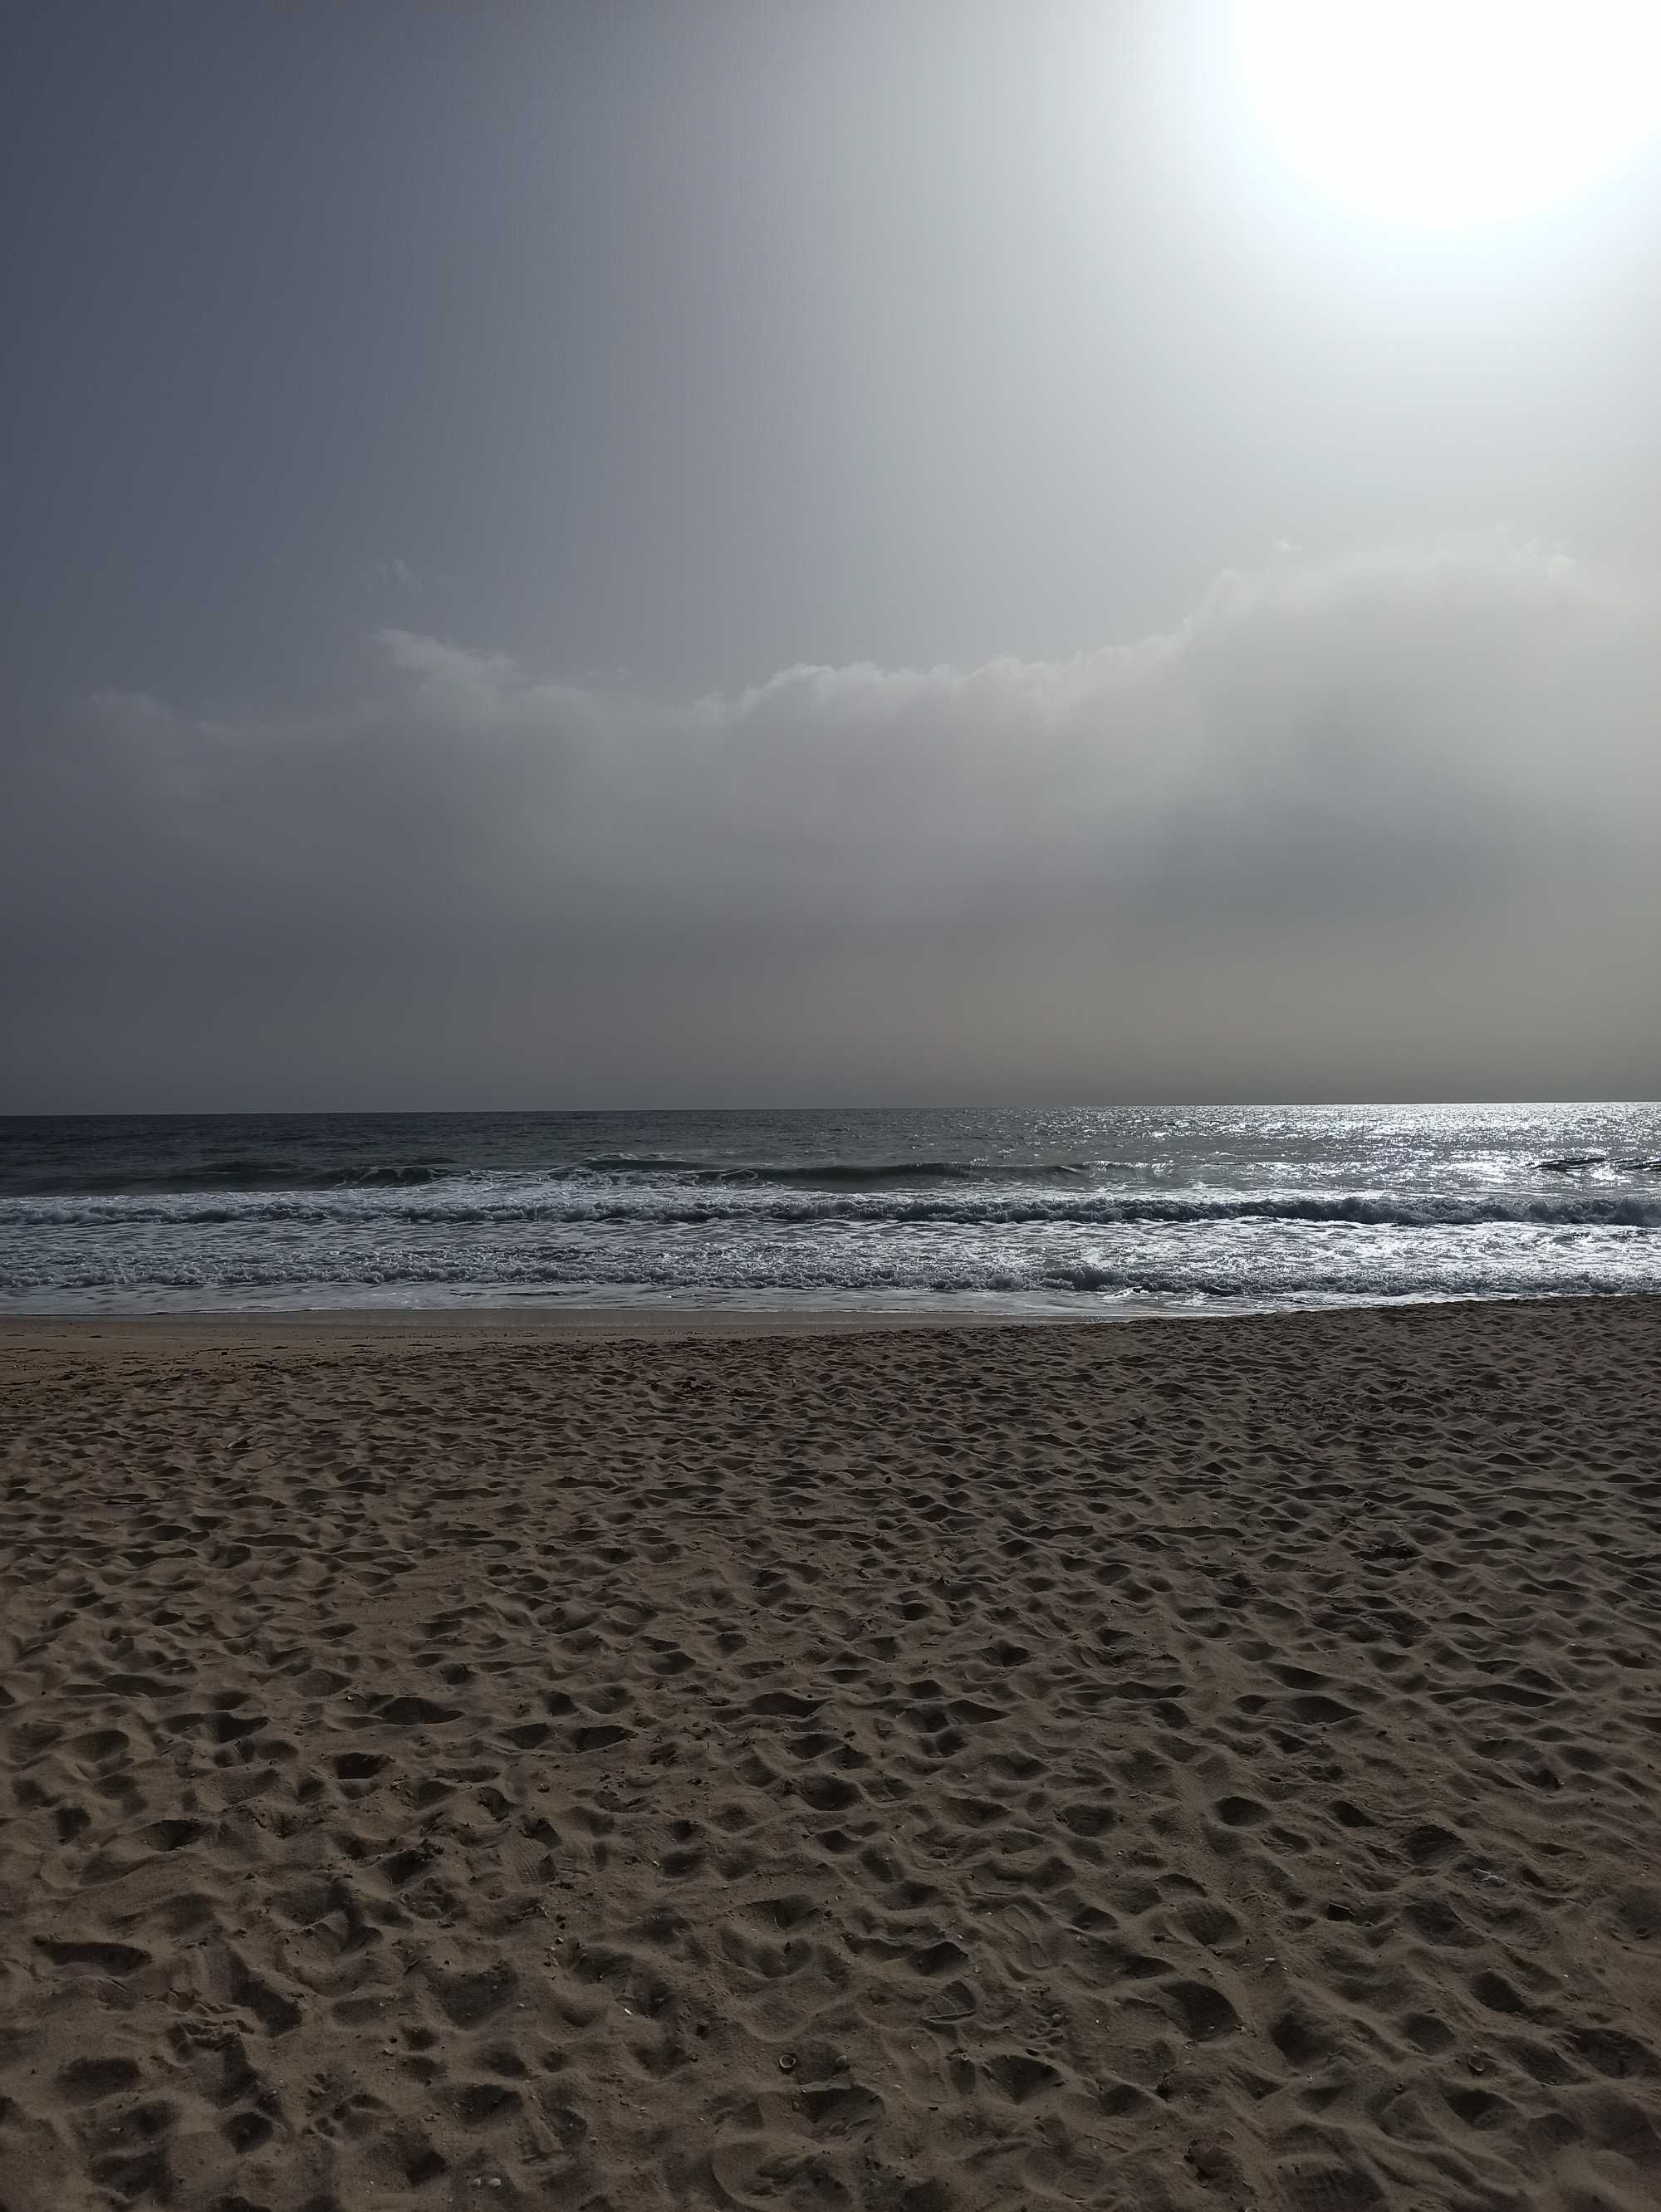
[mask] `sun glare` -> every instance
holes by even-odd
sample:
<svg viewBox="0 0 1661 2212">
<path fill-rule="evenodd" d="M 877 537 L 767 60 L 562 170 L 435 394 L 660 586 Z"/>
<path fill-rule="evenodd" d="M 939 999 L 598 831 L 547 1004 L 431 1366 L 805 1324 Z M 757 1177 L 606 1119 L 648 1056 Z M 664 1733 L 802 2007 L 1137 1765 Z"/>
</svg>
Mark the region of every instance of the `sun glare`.
<svg viewBox="0 0 1661 2212">
<path fill-rule="evenodd" d="M 1311 185 L 1376 219 L 1419 228 L 1456 228 L 1506 222 L 1540 211 L 1592 185 L 1632 157 L 1661 126 L 1661 0 L 1244 0 L 1238 12 L 1240 52 L 1249 95 L 1284 159 Z"/>
</svg>

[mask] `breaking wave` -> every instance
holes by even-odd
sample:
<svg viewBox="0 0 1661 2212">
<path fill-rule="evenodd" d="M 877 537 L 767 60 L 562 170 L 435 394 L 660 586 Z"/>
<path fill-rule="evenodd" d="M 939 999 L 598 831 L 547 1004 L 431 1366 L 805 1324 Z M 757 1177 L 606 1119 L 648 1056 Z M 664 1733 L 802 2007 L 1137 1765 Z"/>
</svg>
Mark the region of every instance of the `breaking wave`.
<svg viewBox="0 0 1661 2212">
<path fill-rule="evenodd" d="M 901 1110 L 645 1115 L 370 1115 L 15 1120 L 0 1124 L 0 1306 L 11 1312 L 225 1310 L 496 1304 L 813 1305 L 861 1311 L 895 1304 L 1067 1314 L 1661 1290 L 1661 1107 Z"/>
<path fill-rule="evenodd" d="M 892 1223 L 994 1228 L 1020 1225 L 1088 1226 L 1278 1222 L 1418 1230 L 1500 1224 L 1646 1230 L 1661 1227 L 1661 1197 L 1625 1194 L 1534 1197 L 1380 1194 L 1056 1194 L 1034 1188 L 910 1196 L 882 1190 L 770 1195 L 768 1186 L 729 1182 L 697 1198 L 674 1188 L 620 1193 L 539 1177 L 530 1182 L 449 1179 L 448 1188 L 429 1188 L 418 1197 L 403 1195 L 405 1176 L 388 1171 L 350 1192 L 137 1194 L 0 1200 L 0 1223 L 13 1227 L 269 1223 L 452 1224 L 621 1223 L 672 1227 L 717 1224 Z"/>
<path fill-rule="evenodd" d="M 1121 1161 L 1073 1161 L 1013 1169 L 989 1163 L 938 1159 L 726 1164 L 666 1154 L 617 1152 L 511 1171 L 514 1179 L 546 1183 L 657 1180 L 703 1187 L 878 1189 L 909 1184 L 1005 1184 L 1013 1182 L 1074 1183 L 1091 1175 L 1137 1172 L 1138 1164 Z M 36 1176 L 21 1188 L 29 1197 L 120 1196 L 281 1191 L 307 1192 L 418 1187 L 459 1178 L 458 1163 L 443 1156 L 425 1156 L 402 1161 L 320 1165 L 289 1158 L 258 1157 L 214 1158 L 149 1169 L 86 1170 L 69 1168 Z M 492 1180 L 489 1170 L 473 1170 L 471 1177 Z"/>
<path fill-rule="evenodd" d="M 222 1252 L 106 1254 L 68 1267 L 0 1268 L 0 1290 L 14 1297 L 157 1292 L 228 1305 L 250 1293 L 279 1304 L 317 1303 L 313 1292 L 443 1292 L 488 1299 L 493 1292 L 582 1297 L 595 1291 L 648 1296 L 855 1298 L 993 1297 L 1064 1304 L 1081 1297 L 1194 1304 L 1603 1293 L 1640 1288 L 1611 1264 L 1608 1249 L 1489 1252 L 1443 1249 L 1427 1266 L 1401 1249 L 1343 1248 L 1311 1254 L 1305 1245 L 1236 1252 L 1191 1243 L 1123 1250 L 946 1249 L 910 1242 L 757 1241 L 754 1244 L 633 1249 L 581 1240 L 524 1248 L 491 1243 L 423 1249 L 346 1245 L 291 1254 L 269 1247 Z"/>
</svg>

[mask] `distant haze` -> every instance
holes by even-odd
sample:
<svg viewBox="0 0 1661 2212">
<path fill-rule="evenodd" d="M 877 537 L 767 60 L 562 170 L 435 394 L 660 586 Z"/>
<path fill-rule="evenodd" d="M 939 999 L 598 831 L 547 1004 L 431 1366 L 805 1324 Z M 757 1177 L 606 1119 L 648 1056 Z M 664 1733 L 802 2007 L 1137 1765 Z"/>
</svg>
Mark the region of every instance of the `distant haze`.
<svg viewBox="0 0 1661 2212">
<path fill-rule="evenodd" d="M 0 111 L 7 228 L 0 773 L 0 1111 L 1172 1097 L 1653 1097 L 1661 1087 L 1661 179 L 1652 160 L 1568 207 L 1481 238 L 1400 238 L 1324 207 L 1275 164 L 1232 83 L 1221 8 L 917 0 L 269 9 L 52 3 L 18 10 Z"/>
</svg>

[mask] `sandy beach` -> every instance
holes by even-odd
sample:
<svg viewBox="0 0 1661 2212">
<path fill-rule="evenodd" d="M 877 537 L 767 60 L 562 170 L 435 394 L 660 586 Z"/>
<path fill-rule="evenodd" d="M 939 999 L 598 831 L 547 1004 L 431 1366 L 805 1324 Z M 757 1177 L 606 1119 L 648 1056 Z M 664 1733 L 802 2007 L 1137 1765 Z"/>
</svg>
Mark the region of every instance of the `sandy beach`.
<svg viewBox="0 0 1661 2212">
<path fill-rule="evenodd" d="M 491 1320 L 11 1323 L 0 1334 L 0 2206 L 7 2212 L 161 2203 L 194 2212 L 358 2212 L 365 2206 L 873 2208 L 904 2212 L 1027 2205 L 1348 2212 L 1652 2212 L 1661 2194 L 1661 1300 L 1634 1298 L 1087 1327 L 829 1328 Z"/>
</svg>

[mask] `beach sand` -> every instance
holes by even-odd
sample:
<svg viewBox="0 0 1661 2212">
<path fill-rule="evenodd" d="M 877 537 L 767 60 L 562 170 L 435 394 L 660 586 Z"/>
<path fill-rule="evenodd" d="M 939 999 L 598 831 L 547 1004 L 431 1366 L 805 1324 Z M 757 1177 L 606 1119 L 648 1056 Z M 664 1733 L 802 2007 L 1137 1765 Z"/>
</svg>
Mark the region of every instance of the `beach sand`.
<svg viewBox="0 0 1661 2212">
<path fill-rule="evenodd" d="M 1631 1299 L 1104 1326 L 764 1333 L 480 1322 L 12 1324 L 0 1334 L 0 2206 L 11 2212 L 154 2203 L 234 2212 L 390 2207 L 778 2207 L 951 2212 L 994 2205 L 1654 2212 L 1661 2188 L 1661 1302 Z"/>
</svg>

